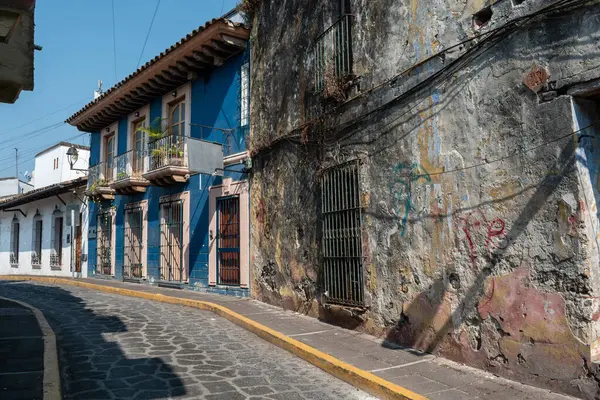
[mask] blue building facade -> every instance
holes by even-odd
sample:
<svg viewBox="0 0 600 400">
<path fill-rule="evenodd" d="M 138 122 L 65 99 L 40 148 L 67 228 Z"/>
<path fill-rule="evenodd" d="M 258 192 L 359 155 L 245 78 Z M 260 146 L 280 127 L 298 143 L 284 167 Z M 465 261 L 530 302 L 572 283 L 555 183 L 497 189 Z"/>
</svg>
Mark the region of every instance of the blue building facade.
<svg viewBox="0 0 600 400">
<path fill-rule="evenodd" d="M 90 179 L 88 190 L 89 202 L 89 276 L 146 283 L 245 296 L 249 294 L 249 192 L 246 177 L 246 138 L 249 121 L 249 68 L 248 29 L 243 25 L 224 18 L 210 22 L 187 36 L 82 109 L 67 121 L 81 130 L 91 132 Z"/>
</svg>

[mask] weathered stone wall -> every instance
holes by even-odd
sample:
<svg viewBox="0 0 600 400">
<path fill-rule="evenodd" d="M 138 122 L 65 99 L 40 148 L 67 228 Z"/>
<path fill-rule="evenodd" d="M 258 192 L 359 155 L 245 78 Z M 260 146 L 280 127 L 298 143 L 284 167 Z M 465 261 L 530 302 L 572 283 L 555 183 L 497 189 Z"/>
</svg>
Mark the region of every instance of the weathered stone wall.
<svg viewBox="0 0 600 400">
<path fill-rule="evenodd" d="M 444 1 L 412 2 L 349 0 L 346 5 L 354 16 L 352 35 L 355 81 L 344 104 L 327 101 L 313 91 L 312 43 L 339 15 L 341 5 L 313 0 L 264 1 L 254 21 L 252 57 L 251 146 L 255 156 L 251 183 L 252 293 L 256 298 L 442 355 L 510 377 L 591 398 L 598 394 L 598 373 L 594 364 L 598 334 L 598 275 L 597 152 L 574 131 L 586 126 L 576 112 L 578 101 L 570 96 L 574 84 L 596 78 L 600 72 L 598 33 L 600 6 L 593 3 L 515 23 L 497 40 L 483 37 L 455 47 L 401 76 L 396 75 L 432 55 L 481 32 L 488 32 L 553 3 L 548 1 L 525 1 L 515 8 L 509 0 L 495 3 L 489 24 L 475 32 L 471 16 L 486 5 L 481 1 Z M 355 158 L 360 158 L 364 240 L 365 310 L 326 306 L 323 301 L 321 257 L 320 178 L 324 169 Z M 539 97 L 523 83 L 525 76 L 530 87 L 537 79 L 542 83 Z M 593 127 L 583 131 L 594 137 Z"/>
</svg>

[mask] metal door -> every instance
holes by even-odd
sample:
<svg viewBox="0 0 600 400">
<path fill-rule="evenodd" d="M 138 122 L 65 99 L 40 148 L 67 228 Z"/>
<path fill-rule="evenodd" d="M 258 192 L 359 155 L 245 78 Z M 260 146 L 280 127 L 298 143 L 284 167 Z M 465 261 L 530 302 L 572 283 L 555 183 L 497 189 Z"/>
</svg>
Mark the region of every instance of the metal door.
<svg viewBox="0 0 600 400">
<path fill-rule="evenodd" d="M 183 263 L 183 201 L 181 200 L 166 202 L 161 204 L 161 225 L 160 234 L 161 238 L 160 273 L 160 280 L 167 281 L 181 282 L 186 280 L 186 276 Z"/>
<path fill-rule="evenodd" d="M 364 288 L 362 242 L 362 213 L 360 197 L 359 161 L 353 161 L 326 170 L 322 179 L 322 221 L 323 227 L 322 246 L 324 263 L 323 274 L 327 302 L 353 306 L 364 306 Z"/>
<path fill-rule="evenodd" d="M 123 268 L 123 276 L 126 278 L 142 278 L 142 256 L 143 244 L 142 240 L 143 220 L 143 213 L 141 207 L 137 207 L 126 210 L 125 244 L 125 258 Z"/>
<path fill-rule="evenodd" d="M 217 200 L 217 224 L 218 228 L 217 235 L 217 255 L 218 283 L 225 285 L 240 285 L 240 220 L 239 197 L 226 197 Z"/>
</svg>

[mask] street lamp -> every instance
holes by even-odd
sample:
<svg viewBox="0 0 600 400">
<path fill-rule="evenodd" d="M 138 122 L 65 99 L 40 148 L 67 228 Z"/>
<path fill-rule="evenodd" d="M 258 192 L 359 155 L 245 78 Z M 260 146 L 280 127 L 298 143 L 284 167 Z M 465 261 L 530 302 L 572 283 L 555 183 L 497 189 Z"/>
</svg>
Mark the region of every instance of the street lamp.
<svg viewBox="0 0 600 400">
<path fill-rule="evenodd" d="M 80 171 L 87 171 L 87 169 L 81 169 L 73 168 L 74 164 L 78 161 L 78 155 L 79 157 L 78 150 L 73 146 L 71 146 L 66 153 L 68 162 L 71 170 Z"/>
</svg>

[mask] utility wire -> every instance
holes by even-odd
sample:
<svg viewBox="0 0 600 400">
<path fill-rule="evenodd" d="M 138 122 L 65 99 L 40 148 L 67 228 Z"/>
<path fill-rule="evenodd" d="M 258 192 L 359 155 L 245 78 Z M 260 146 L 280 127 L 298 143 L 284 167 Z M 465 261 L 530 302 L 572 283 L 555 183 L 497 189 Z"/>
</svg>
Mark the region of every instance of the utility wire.
<svg viewBox="0 0 600 400">
<path fill-rule="evenodd" d="M 71 107 L 89 100 L 90 99 L 86 97 L 85 99 L 81 99 L 76 102 L 75 102 L 55 111 L 49 113 L 42 116 L 29 121 L 21 125 L 11 128 L 8 130 L 0 133 L 0 136 L 11 132 L 31 124 L 38 121 L 46 118 L 52 115 L 54 115 Z"/>
<path fill-rule="evenodd" d="M 63 139 L 63 141 L 67 141 L 75 139 L 84 135 L 86 134 L 84 133 L 80 133 L 82 134 L 79 134 L 69 138 Z M 19 165 L 31 161 L 35 159 L 35 156 L 34 156 L 24 160 L 18 162 Z M 6 168 L 0 169 L 0 172 L 6 171 L 6 170 L 14 168 L 14 165 L 11 166 Z M 48 146 L 44 146 L 35 151 L 36 153 L 45 149 Z M 14 160 L 14 157 L 9 158 Z"/>
<path fill-rule="evenodd" d="M 412 179 L 417 179 L 423 177 L 427 177 L 436 176 L 464 171 L 495 163 L 528 153 L 546 146 L 576 135 L 589 128 L 600 124 L 600 120 L 593 122 L 586 126 L 575 131 L 570 132 L 559 137 L 520 151 L 512 153 L 506 156 L 492 160 L 470 165 L 468 166 L 454 169 L 417 175 L 397 175 L 400 177 L 409 177 Z M 588 137 L 600 140 L 600 136 L 582 135 L 578 138 L 578 142 L 582 139 Z"/>
<path fill-rule="evenodd" d="M 114 0 L 111 0 L 112 12 L 112 21 L 113 43 L 113 51 L 114 65 L 115 83 L 119 82 L 118 81 L 117 72 L 117 64 L 116 43 L 116 38 L 115 17 L 115 13 Z"/>
<path fill-rule="evenodd" d="M 136 68 L 137 69 L 138 69 L 141 62 L 142 58 L 144 52 L 151 32 L 160 3 L 161 0 L 157 0 L 156 6 L 150 24 L 149 28 L 147 32 L 141 52 L 138 61 Z"/>
<path fill-rule="evenodd" d="M 363 120 L 369 115 L 380 110 L 394 102 L 404 98 L 418 90 L 423 86 L 439 77 L 444 72 L 461 61 L 466 56 L 471 54 L 492 38 L 496 38 L 503 35 L 508 29 L 509 33 L 508 36 L 521 26 L 538 16 L 563 9 L 573 5 L 583 5 L 587 0 L 559 0 L 541 9 L 529 14 L 514 19 L 499 27 L 474 36 L 442 50 L 422 60 L 403 71 L 397 74 L 377 85 L 351 98 L 329 110 L 325 113 L 292 129 L 285 134 L 276 138 L 266 145 L 258 149 L 258 152 L 270 147 L 283 140 L 289 139 L 295 136 L 299 136 L 298 132 L 311 124 L 318 122 L 321 118 L 334 113 L 347 104 L 367 94 L 388 84 L 393 84 L 400 78 L 409 74 L 427 62 L 439 57 L 443 56 L 451 50 L 463 46 L 469 42 L 476 40 L 476 45 L 469 49 L 462 55 L 451 63 L 424 80 L 418 83 L 405 92 L 373 110 L 369 111 L 353 120 L 347 127 L 352 125 L 357 122 Z M 501 36 L 498 42 L 504 38 Z"/>
</svg>

